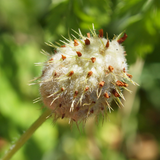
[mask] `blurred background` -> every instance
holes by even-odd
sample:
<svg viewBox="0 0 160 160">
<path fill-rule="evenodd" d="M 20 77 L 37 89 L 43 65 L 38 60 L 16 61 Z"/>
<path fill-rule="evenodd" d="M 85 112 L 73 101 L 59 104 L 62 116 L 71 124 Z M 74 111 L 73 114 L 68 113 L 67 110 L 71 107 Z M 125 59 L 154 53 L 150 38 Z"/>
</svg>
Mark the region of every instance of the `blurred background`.
<svg viewBox="0 0 160 160">
<path fill-rule="evenodd" d="M 109 160 L 160 160 L 160 52 L 160 0 L 102 0 L 100 1 L 94 0 L 0 0 L 0 157 L 4 154 L 43 112 L 43 106 L 42 102 L 33 104 L 33 100 L 39 96 L 39 89 L 38 85 L 32 86 L 28 86 L 30 80 L 40 75 L 42 67 L 33 65 L 34 63 L 46 61 L 46 57 L 40 53 L 41 48 L 53 54 L 53 48 L 46 46 L 44 42 L 51 41 L 51 42 L 60 41 L 62 35 L 68 38 L 68 34 L 74 34 L 71 29 L 78 30 L 79 27 L 84 35 L 87 33 L 93 22 L 98 33 L 99 29 L 103 28 L 104 32 L 108 32 L 110 40 L 115 35 L 125 30 L 128 36 L 127 40 L 123 44 L 126 50 L 128 63 L 130 69 L 129 73 L 133 74 L 133 80 L 140 84 L 139 88 L 130 84 L 129 87 L 133 92 L 131 94 L 124 92 L 126 98 L 125 107 L 120 109 L 113 103 L 112 105 L 114 109 L 113 113 L 108 113 L 104 119 L 100 116 L 97 123 L 94 117 L 89 119 L 85 125 L 80 125 L 78 130 L 74 123 L 72 127 L 68 124 L 68 120 L 59 120 L 55 123 L 50 119 L 45 122 L 34 134 L 31 138 L 14 156 L 11 160 Z"/>
</svg>

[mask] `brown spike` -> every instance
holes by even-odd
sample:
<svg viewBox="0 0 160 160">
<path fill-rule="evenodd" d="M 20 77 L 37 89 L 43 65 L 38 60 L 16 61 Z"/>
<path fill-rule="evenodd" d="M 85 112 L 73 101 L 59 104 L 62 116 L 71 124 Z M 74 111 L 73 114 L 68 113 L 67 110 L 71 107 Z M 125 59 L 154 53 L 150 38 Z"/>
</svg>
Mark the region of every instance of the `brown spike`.
<svg viewBox="0 0 160 160">
<path fill-rule="evenodd" d="M 80 107 L 78 106 L 74 109 L 77 111 L 79 111 Z"/>
<path fill-rule="evenodd" d="M 66 58 L 66 56 L 62 55 L 62 59 L 65 60 Z"/>
<path fill-rule="evenodd" d="M 109 40 L 107 40 L 106 47 L 107 49 L 109 46 Z"/>
<path fill-rule="evenodd" d="M 54 76 L 57 76 L 57 72 L 56 73 L 55 71 Z"/>
<path fill-rule="evenodd" d="M 64 45 L 60 46 L 63 47 L 67 47 Z"/>
<path fill-rule="evenodd" d="M 87 37 L 90 38 L 90 33 L 87 33 Z"/>
<path fill-rule="evenodd" d="M 104 108 L 104 107 L 100 107 L 100 108 L 103 112 Z"/>
<path fill-rule="evenodd" d="M 99 32 L 99 37 L 101 37 L 102 39 L 103 35 L 103 29 L 100 29 Z"/>
<path fill-rule="evenodd" d="M 73 121 L 76 121 L 76 119 L 72 118 Z"/>
<path fill-rule="evenodd" d="M 80 57 L 82 56 L 82 53 L 78 51 L 76 51 L 76 52 L 79 58 Z"/>
<path fill-rule="evenodd" d="M 116 85 L 122 87 L 122 86 L 127 87 L 128 87 L 128 84 L 124 82 L 117 80 Z"/>
<path fill-rule="evenodd" d="M 114 89 L 113 88 L 112 93 L 115 97 L 120 97 L 120 96 L 116 90 Z"/>
<path fill-rule="evenodd" d="M 93 114 L 94 112 L 93 108 L 92 110 L 91 108 L 90 113 Z"/>
<path fill-rule="evenodd" d="M 127 73 L 126 75 L 130 78 L 134 77 L 132 75 Z"/>
<path fill-rule="evenodd" d="M 118 80 L 117 79 L 116 85 L 119 86 L 123 86 L 123 82 L 122 82 Z"/>
<path fill-rule="evenodd" d="M 110 98 L 110 97 L 107 92 L 105 94 L 104 92 L 104 97 L 109 98 Z"/>
<path fill-rule="evenodd" d="M 52 58 L 48 60 L 50 61 L 48 62 L 51 62 L 55 59 Z"/>
<path fill-rule="evenodd" d="M 126 83 L 124 83 L 124 87 L 128 87 L 128 84 Z"/>
<path fill-rule="evenodd" d="M 87 39 L 83 41 L 85 41 L 85 45 L 90 45 L 90 40 L 86 38 Z"/>
<path fill-rule="evenodd" d="M 64 91 L 64 88 L 62 86 L 61 91 Z"/>
<path fill-rule="evenodd" d="M 96 58 L 94 57 L 91 58 L 92 63 L 94 63 L 96 60 Z"/>
<path fill-rule="evenodd" d="M 61 118 L 63 119 L 65 117 L 65 113 L 63 113 Z"/>
<path fill-rule="evenodd" d="M 89 71 L 87 75 L 88 75 L 89 78 L 93 73 L 92 71 L 91 71 Z"/>
<path fill-rule="evenodd" d="M 59 104 L 59 107 L 62 107 L 62 104 Z"/>
<path fill-rule="evenodd" d="M 90 88 L 88 87 L 86 87 L 85 90 L 86 91 Z"/>
<path fill-rule="evenodd" d="M 124 74 L 126 72 L 124 67 L 123 70 Z"/>
<path fill-rule="evenodd" d="M 44 71 L 43 69 L 41 77 L 42 75 L 43 77 L 45 73 L 45 69 Z"/>
<path fill-rule="evenodd" d="M 127 38 L 127 34 L 125 32 L 123 37 L 122 37 L 118 40 L 116 41 L 120 44 L 123 43 L 126 39 Z"/>
<path fill-rule="evenodd" d="M 72 76 L 74 73 L 74 71 L 70 71 L 69 76 Z"/>
<path fill-rule="evenodd" d="M 106 82 L 102 81 L 99 83 L 99 87 L 103 87 L 105 83 Z"/>
<path fill-rule="evenodd" d="M 78 91 L 75 91 L 74 99 L 78 94 Z"/>
<path fill-rule="evenodd" d="M 75 38 L 74 40 L 74 46 L 78 46 L 79 44 L 77 40 Z"/>
<path fill-rule="evenodd" d="M 108 70 L 111 72 L 113 72 L 114 68 L 110 65 L 109 67 L 108 65 Z"/>
</svg>

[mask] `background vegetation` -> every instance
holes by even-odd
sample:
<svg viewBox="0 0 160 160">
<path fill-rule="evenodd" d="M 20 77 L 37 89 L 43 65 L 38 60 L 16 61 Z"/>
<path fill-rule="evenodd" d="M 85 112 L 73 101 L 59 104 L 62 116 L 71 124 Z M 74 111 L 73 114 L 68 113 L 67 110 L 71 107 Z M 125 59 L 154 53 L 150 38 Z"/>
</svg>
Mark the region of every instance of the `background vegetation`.
<svg viewBox="0 0 160 160">
<path fill-rule="evenodd" d="M 38 86 L 28 86 L 29 80 L 41 74 L 41 67 L 35 67 L 33 63 L 46 61 L 46 57 L 40 53 L 41 48 L 52 53 L 53 49 L 46 46 L 44 42 L 51 41 L 53 42 L 62 39 L 60 35 L 68 36 L 68 32 L 73 33 L 70 28 L 77 30 L 79 27 L 84 35 L 88 30 L 94 24 L 97 31 L 102 28 L 108 33 L 111 39 L 114 35 L 126 30 L 128 37 L 124 44 L 127 54 L 127 58 L 130 68 L 130 73 L 134 75 L 133 79 L 139 83 L 141 87 L 135 87 L 130 85 L 133 94 L 125 93 L 126 97 L 125 107 L 119 110 L 113 102 L 114 112 L 108 114 L 104 121 L 101 117 L 95 126 L 95 120 L 90 118 L 85 126 L 80 126 L 80 133 L 75 124 L 71 128 L 67 120 L 58 120 L 55 124 L 50 119 L 42 125 L 35 133 L 32 137 L 15 155 L 11 160 L 107 160 L 160 160 L 160 59 L 160 0 L 75 0 L 1 0 L 0 3 L 0 98 L 0 158 L 4 153 L 43 112 L 43 104 L 39 103 L 33 104 L 33 100 L 39 96 Z"/>
</svg>

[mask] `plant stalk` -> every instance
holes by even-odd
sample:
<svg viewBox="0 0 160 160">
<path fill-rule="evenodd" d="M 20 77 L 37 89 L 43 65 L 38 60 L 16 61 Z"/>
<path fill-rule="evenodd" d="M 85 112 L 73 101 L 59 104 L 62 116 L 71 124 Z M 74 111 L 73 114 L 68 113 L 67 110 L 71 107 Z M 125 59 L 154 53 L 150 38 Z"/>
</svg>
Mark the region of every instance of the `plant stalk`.
<svg viewBox="0 0 160 160">
<path fill-rule="evenodd" d="M 30 127 L 19 139 L 15 144 L 11 146 L 9 150 L 4 156 L 1 160 L 8 160 L 12 158 L 12 157 L 23 145 L 33 134 L 41 125 L 44 122 L 49 118 L 51 114 L 51 110 L 47 109 L 46 109 L 42 115 L 33 123 Z"/>
</svg>

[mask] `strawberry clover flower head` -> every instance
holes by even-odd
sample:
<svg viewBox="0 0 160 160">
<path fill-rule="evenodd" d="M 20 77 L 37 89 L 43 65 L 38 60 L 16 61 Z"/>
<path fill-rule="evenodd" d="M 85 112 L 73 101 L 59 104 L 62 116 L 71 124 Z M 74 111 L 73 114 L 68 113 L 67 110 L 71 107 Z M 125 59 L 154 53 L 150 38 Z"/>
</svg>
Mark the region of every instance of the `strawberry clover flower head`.
<svg viewBox="0 0 160 160">
<path fill-rule="evenodd" d="M 60 41 L 65 44 L 61 46 L 57 46 L 49 42 L 48 45 L 56 48 L 56 53 L 52 55 L 49 54 L 44 51 L 43 52 L 49 56 L 48 60 L 44 64 L 42 75 L 34 80 L 37 80 L 40 85 L 41 98 L 46 106 L 51 109 L 54 114 L 55 114 L 54 118 L 69 118 L 69 122 L 75 121 L 76 123 L 80 121 L 86 121 L 87 118 L 92 115 L 97 115 L 100 113 L 104 114 L 107 110 L 111 111 L 111 107 L 110 104 L 113 99 L 119 107 L 123 105 L 121 101 L 124 97 L 122 93 L 122 89 L 127 89 L 129 80 L 132 84 L 137 84 L 131 79 L 132 75 L 128 74 L 126 59 L 125 57 L 126 53 L 123 46 L 121 44 L 125 41 L 127 37 L 126 32 L 122 37 L 122 34 L 116 37 L 111 40 L 103 37 L 103 30 L 100 28 L 98 36 L 93 25 L 93 29 L 84 37 L 79 29 L 79 33 L 75 32 L 80 38 L 76 38 L 73 34 L 74 40 L 68 39 L 63 37 L 65 41 Z"/>
</svg>

